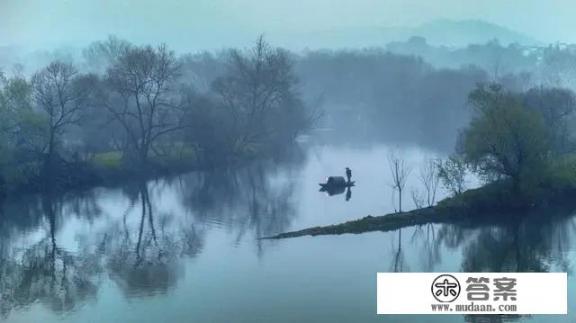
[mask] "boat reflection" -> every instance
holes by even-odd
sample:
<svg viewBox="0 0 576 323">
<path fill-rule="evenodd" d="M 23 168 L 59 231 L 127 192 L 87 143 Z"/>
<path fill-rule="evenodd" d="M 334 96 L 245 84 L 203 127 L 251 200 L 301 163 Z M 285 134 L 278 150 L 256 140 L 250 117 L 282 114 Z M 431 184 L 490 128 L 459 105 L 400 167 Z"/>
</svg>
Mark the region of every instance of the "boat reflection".
<svg viewBox="0 0 576 323">
<path fill-rule="evenodd" d="M 322 192 L 326 192 L 330 196 L 338 195 L 346 193 L 345 198 L 346 202 L 350 200 L 352 196 L 352 192 L 351 187 L 355 186 L 355 181 L 345 181 L 344 177 L 338 176 L 330 176 L 325 183 L 318 183 L 321 187 L 319 191 Z"/>
</svg>

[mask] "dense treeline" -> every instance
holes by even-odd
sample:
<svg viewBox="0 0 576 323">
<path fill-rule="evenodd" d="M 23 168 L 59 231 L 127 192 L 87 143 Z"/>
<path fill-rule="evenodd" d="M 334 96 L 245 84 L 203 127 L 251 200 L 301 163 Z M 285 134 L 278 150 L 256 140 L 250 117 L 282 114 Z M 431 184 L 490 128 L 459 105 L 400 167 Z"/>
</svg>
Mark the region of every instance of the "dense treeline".
<svg viewBox="0 0 576 323">
<path fill-rule="evenodd" d="M 376 140 L 399 144 L 411 143 L 448 151 L 452 150 L 461 132 L 478 113 L 470 107 L 469 94 L 480 84 L 495 82 L 507 91 L 536 93 L 541 85 L 557 89 L 571 86 L 576 52 L 572 46 L 529 48 L 518 45 L 503 46 L 495 42 L 458 49 L 429 46 L 424 39 L 414 38 L 404 43 L 391 43 L 384 49 L 313 51 L 297 54 L 271 47 L 260 38 L 252 49 L 209 53 L 177 55 L 164 46 L 137 46 L 114 37 L 94 43 L 83 50 L 82 57 L 73 64 L 68 60 L 55 60 L 34 73 L 4 73 L 1 78 L 0 107 L 3 117 L 0 131 L 1 165 L 2 180 L 9 186 L 37 186 L 54 176 L 61 182 L 69 183 L 100 178 L 122 173 L 228 165 L 245 160 L 273 155 L 284 150 L 285 146 L 313 124 L 328 130 L 326 140 L 357 143 Z M 546 97 L 536 97 L 532 99 L 552 102 Z"/>
<path fill-rule="evenodd" d="M 493 80 L 504 77 L 510 74 L 524 74 L 524 81 L 543 82 L 551 86 L 569 86 L 574 85 L 575 74 L 574 63 L 576 59 L 576 45 L 556 43 L 545 46 L 527 46 L 515 43 L 503 45 L 497 39 L 483 44 L 470 44 L 465 47 L 457 48 L 429 45 L 424 37 L 413 37 L 404 42 L 393 42 L 386 45 L 386 50 L 396 54 L 418 56 L 437 67 L 442 68 L 457 68 L 468 65 L 474 65 L 486 71 Z"/>
<path fill-rule="evenodd" d="M 502 45 L 497 41 L 456 48 L 429 45 L 424 38 L 414 37 L 408 41 L 390 43 L 381 48 L 349 50 L 316 50 L 297 54 L 284 51 L 285 56 L 293 62 L 293 75 L 301 81 L 293 87 L 313 110 L 310 114 L 317 117 L 322 110 L 323 117 L 318 125 L 337 130 L 330 133 L 329 140 L 359 142 L 370 140 L 384 140 L 397 143 L 402 142 L 414 143 L 448 151 L 452 149 L 459 130 L 467 125 L 471 118 L 471 110 L 466 107 L 468 93 L 473 90 L 477 83 L 497 82 L 514 91 L 524 91 L 535 86 L 565 87 L 574 88 L 576 57 L 576 46 L 559 44 L 538 47 L 515 44 Z M 179 66 L 180 80 L 193 89 L 196 94 L 214 96 L 214 81 L 229 72 L 231 56 L 229 51 L 196 54 L 185 54 L 175 58 Z M 105 41 L 95 43 L 82 51 L 82 56 L 58 52 L 53 54 L 67 61 L 73 58 L 80 70 L 103 75 L 112 61 L 129 43 L 112 37 Z"/>
<path fill-rule="evenodd" d="M 478 83 L 490 81 L 489 73 L 483 69 L 472 65 L 455 68 L 437 68 L 418 56 L 395 54 L 382 49 L 358 50 L 312 51 L 301 54 L 291 54 L 295 63 L 295 73 L 300 81 L 299 90 L 307 104 L 322 111 L 322 117 L 317 126 L 331 129 L 328 141 L 359 143 L 369 141 L 381 141 L 419 144 L 448 151 L 452 149 L 459 129 L 466 125 L 471 117 L 470 110 L 466 108 L 468 94 Z M 199 89 L 204 89 L 223 73 L 224 68 L 223 57 L 218 54 L 204 53 L 197 55 L 187 55 L 184 60 Z M 519 88 L 524 79 L 522 75 L 510 74 L 501 80 L 509 88 Z"/>
<path fill-rule="evenodd" d="M 6 191 L 19 188 L 38 189 L 47 183 L 71 186 L 129 173 L 138 173 L 199 167 L 213 167 L 259 157 L 270 156 L 284 147 L 310 126 L 312 118 L 296 90 L 298 81 L 294 74 L 291 56 L 282 49 L 273 48 L 260 38 L 254 47 L 246 51 L 232 50 L 222 55 L 220 63 L 221 73 L 202 88 L 189 70 L 194 68 L 186 57 L 179 58 L 165 46 L 137 46 L 112 37 L 106 41 L 93 44 L 85 50 L 85 58 L 93 68 L 88 71 L 81 71 L 70 62 L 55 60 L 29 77 L 16 73 L 12 75 L 2 75 L 0 91 L 0 113 L 2 117 L 0 132 L 1 161 L 0 166 L 1 179 Z"/>
<path fill-rule="evenodd" d="M 398 55 L 378 50 L 359 51 L 313 52 L 301 59 L 297 67 L 304 86 L 306 96 L 310 98 L 318 97 L 322 99 L 324 114 L 323 124 L 329 127 L 338 129 L 342 137 L 337 139 L 354 142 L 377 140 L 398 144 L 411 143 L 450 151 L 454 144 L 458 129 L 467 124 L 470 118 L 470 111 L 465 108 L 467 95 L 477 83 L 487 81 L 487 76 L 483 70 L 473 67 L 466 67 L 458 69 L 436 69 L 418 57 Z"/>
<path fill-rule="evenodd" d="M 324 124 L 330 127 L 346 129 L 343 140 L 351 140 L 358 138 L 364 140 L 376 138 L 394 143 L 409 142 L 449 151 L 454 147 L 459 130 L 467 126 L 473 115 L 473 110 L 469 108 L 468 94 L 480 83 L 499 83 L 508 91 L 523 92 L 535 87 L 565 88 L 574 89 L 576 77 L 576 46 L 559 44 L 542 47 L 528 47 L 516 44 L 504 46 L 495 41 L 484 44 L 472 44 L 463 48 L 436 47 L 427 44 L 424 38 L 416 37 L 406 42 L 390 43 L 383 49 L 312 51 L 301 56 L 296 67 L 303 85 L 303 94 L 312 101 L 321 97 L 325 114 Z"/>
</svg>

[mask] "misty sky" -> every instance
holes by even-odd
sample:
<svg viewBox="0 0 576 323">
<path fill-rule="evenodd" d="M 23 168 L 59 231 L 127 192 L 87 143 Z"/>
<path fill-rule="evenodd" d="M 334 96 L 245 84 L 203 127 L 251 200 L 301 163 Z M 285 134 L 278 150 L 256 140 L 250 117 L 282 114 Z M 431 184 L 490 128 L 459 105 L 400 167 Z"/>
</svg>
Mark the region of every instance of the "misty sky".
<svg viewBox="0 0 576 323">
<path fill-rule="evenodd" d="M 94 40 L 104 39 L 108 34 L 114 34 L 137 43 L 153 43 L 166 42 L 173 48 L 180 50 L 214 49 L 231 46 L 244 46 L 260 33 L 264 33 L 270 41 L 278 43 L 290 35 L 301 35 L 304 44 L 307 32 L 352 28 L 403 26 L 413 26 L 438 18 L 459 19 L 481 19 L 519 31 L 544 42 L 561 41 L 576 42 L 576 20 L 574 16 L 576 3 L 568 0 L 353 0 L 160 0 L 0 0 L 0 46 L 13 46 L 37 49 L 58 46 L 82 46 Z"/>
</svg>

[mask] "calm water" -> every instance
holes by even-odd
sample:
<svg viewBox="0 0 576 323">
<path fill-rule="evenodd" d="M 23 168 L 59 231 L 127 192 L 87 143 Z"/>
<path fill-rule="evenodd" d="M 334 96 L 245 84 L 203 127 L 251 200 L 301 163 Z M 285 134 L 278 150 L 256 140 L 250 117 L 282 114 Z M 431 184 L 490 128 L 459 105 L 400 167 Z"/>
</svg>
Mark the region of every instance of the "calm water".
<svg viewBox="0 0 576 323">
<path fill-rule="evenodd" d="M 376 316 L 376 271 L 569 271 L 570 287 L 576 286 L 570 273 L 576 255 L 573 240 L 576 222 L 565 214 L 550 222 L 547 214 L 531 217 L 516 225 L 463 227 L 434 225 L 406 228 L 395 232 L 300 238 L 277 241 L 257 240 L 261 236 L 318 225 L 332 224 L 369 215 L 380 215 L 394 211 L 387 160 L 388 147 L 344 148 L 315 146 L 289 161 L 259 164 L 239 170 L 192 174 L 112 189 L 100 188 L 79 194 L 32 196 L 5 203 L 0 224 L 0 283 L 2 319 L 11 322 L 381 322 L 501 322 L 502 317 L 485 318 L 474 316 Z M 318 183 L 328 175 L 342 175 L 345 166 L 351 166 L 356 183 L 347 202 L 345 194 L 329 196 L 318 191 Z M 407 208 L 413 207 L 409 193 L 418 187 L 418 164 L 425 158 L 434 157 L 433 153 L 416 148 L 397 151 L 414 167 L 405 198 Z M 548 316 L 505 318 L 531 322 L 572 322 L 576 320 L 576 304 L 569 304 L 569 316 Z M 569 300 L 574 299 L 574 288 L 570 288 Z"/>
</svg>

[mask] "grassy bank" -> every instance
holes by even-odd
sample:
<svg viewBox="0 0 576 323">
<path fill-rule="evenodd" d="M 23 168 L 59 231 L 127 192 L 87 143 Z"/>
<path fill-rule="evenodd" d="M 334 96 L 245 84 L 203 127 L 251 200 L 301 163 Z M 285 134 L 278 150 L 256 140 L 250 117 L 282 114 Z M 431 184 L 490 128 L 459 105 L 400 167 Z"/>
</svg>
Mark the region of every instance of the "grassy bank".
<svg viewBox="0 0 576 323">
<path fill-rule="evenodd" d="M 202 165 L 194 158 L 155 157 L 151 160 L 149 166 L 143 169 L 124 161 L 121 152 L 113 152 L 100 153 L 84 160 L 66 161 L 60 161 L 54 171 L 48 172 L 44 171 L 41 163 L 30 163 L 22 164 L 17 168 L 10 168 L 10 172 L 4 175 L 0 193 L 5 196 L 9 196 L 30 193 L 40 193 L 48 189 L 60 191 L 91 188 L 97 186 L 113 186 L 128 181 L 141 179 L 145 180 L 157 177 L 180 173 L 197 169 Z"/>
<path fill-rule="evenodd" d="M 150 156 L 146 167 L 139 167 L 123 155 L 121 151 L 112 151 L 97 153 L 79 158 L 67 156 L 66 160 L 60 158 L 57 164 L 56 171 L 46 174 L 40 162 L 33 162 L 13 164 L 5 168 L 0 180 L 4 180 L 0 186 L 0 196 L 10 196 L 31 193 L 41 193 L 48 190 L 53 191 L 83 190 L 99 186 L 117 186 L 129 182 L 148 180 L 168 176 L 173 176 L 192 171 L 240 167 L 259 160 L 276 159 L 282 160 L 292 155 L 301 155 L 299 145 L 290 144 L 279 154 L 270 151 L 249 149 L 235 151 L 221 156 L 209 158 L 199 150 L 189 146 L 179 145 Z"/>
</svg>

